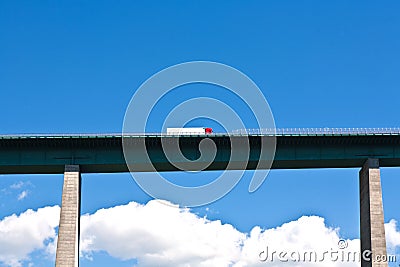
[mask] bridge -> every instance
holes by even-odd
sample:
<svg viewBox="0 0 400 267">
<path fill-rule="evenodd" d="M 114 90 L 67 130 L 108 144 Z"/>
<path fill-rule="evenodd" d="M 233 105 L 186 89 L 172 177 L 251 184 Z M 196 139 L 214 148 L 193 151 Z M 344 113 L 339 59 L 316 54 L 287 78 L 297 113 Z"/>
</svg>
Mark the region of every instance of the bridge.
<svg viewBox="0 0 400 267">
<path fill-rule="evenodd" d="M 380 167 L 400 166 L 400 128 L 319 128 L 315 129 L 299 128 L 297 129 L 266 129 L 240 130 L 230 133 L 199 135 L 184 135 L 176 136 L 157 133 L 153 134 L 86 134 L 0 135 L 0 174 L 37 173 L 64 173 L 64 181 L 56 259 L 56 266 L 79 266 L 79 229 L 81 173 L 108 173 L 129 172 L 123 151 L 123 142 L 129 143 L 133 154 L 137 145 L 144 144 L 151 162 L 148 162 L 140 152 L 134 155 L 136 161 L 128 163 L 136 172 L 161 171 L 178 171 L 175 162 L 168 160 L 162 145 L 163 141 L 177 141 L 184 156 L 192 161 L 200 157 L 199 145 L 202 140 L 209 139 L 216 143 L 216 155 L 212 162 L 203 170 L 223 170 L 227 168 L 231 153 L 231 142 L 248 142 L 250 151 L 249 157 L 235 158 L 238 162 L 247 162 L 245 169 L 253 170 L 274 157 L 270 152 L 262 156 L 262 143 L 274 140 L 276 144 L 275 156 L 271 169 L 324 168 L 349 168 L 360 167 L 360 221 L 361 251 L 370 250 L 375 255 L 386 255 L 386 247 L 380 175 Z M 382 263 L 362 260 L 362 266 L 387 266 L 387 263 Z M 194 170 L 203 166 L 202 161 L 191 165 Z M 237 168 L 244 168 L 241 163 Z M 235 165 L 229 169 L 236 169 Z"/>
</svg>

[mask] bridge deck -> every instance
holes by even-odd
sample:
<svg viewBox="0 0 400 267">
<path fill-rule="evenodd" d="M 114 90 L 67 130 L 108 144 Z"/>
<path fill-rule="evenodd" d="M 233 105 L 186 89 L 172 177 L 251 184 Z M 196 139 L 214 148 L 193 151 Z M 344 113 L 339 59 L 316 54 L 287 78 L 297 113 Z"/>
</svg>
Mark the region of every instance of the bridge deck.
<svg viewBox="0 0 400 267">
<path fill-rule="evenodd" d="M 193 160 L 200 156 L 198 148 L 199 142 L 205 138 L 213 139 L 217 147 L 217 154 L 213 162 L 206 170 L 220 170 L 226 168 L 230 155 L 230 138 L 245 139 L 249 138 L 251 151 L 247 169 L 254 169 L 259 161 L 261 139 L 276 138 L 276 153 L 272 168 L 279 169 L 306 168 L 338 168 L 361 167 L 366 158 L 379 158 L 381 167 L 400 166 L 400 130 L 392 129 L 385 131 L 327 131 L 324 127 L 321 131 L 310 131 L 306 133 L 300 131 L 267 133 L 263 132 L 245 134 L 237 133 L 233 134 L 189 135 L 179 137 L 180 146 L 185 156 Z M 122 149 L 122 134 L 85 134 L 55 135 L 0 135 L 0 173 L 63 173 L 65 164 L 79 164 L 83 173 L 97 172 L 95 173 L 124 172 L 128 171 Z M 161 146 L 161 138 L 179 138 L 175 136 L 155 134 L 146 135 L 142 134 L 134 134 L 123 137 L 134 142 L 141 140 L 145 142 L 154 167 L 159 171 L 174 171 L 178 170 L 166 159 Z M 150 167 L 141 160 L 142 155 L 138 155 L 135 171 L 151 171 Z"/>
</svg>

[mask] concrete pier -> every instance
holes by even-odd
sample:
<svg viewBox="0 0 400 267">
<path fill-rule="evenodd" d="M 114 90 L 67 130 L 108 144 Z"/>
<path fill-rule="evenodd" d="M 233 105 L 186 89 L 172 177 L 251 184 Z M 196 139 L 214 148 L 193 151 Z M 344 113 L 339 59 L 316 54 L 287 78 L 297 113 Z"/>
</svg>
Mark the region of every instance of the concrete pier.
<svg viewBox="0 0 400 267">
<path fill-rule="evenodd" d="M 79 228 L 80 206 L 80 197 L 81 177 L 79 167 L 79 165 L 66 165 L 65 167 L 63 187 L 62 198 L 62 203 L 60 217 L 58 237 L 56 256 L 56 267 L 79 267 Z"/>
<path fill-rule="evenodd" d="M 360 194 L 360 229 L 361 249 L 361 253 L 367 256 L 369 255 L 370 260 L 361 259 L 361 267 L 388 267 L 388 262 L 380 262 L 376 261 L 376 257 L 386 256 L 386 244 L 384 224 L 384 218 L 382 198 L 382 192 L 380 176 L 379 161 L 378 159 L 368 159 L 364 164 L 359 174 Z M 371 256 L 367 251 L 367 250 L 372 252 Z"/>
</svg>

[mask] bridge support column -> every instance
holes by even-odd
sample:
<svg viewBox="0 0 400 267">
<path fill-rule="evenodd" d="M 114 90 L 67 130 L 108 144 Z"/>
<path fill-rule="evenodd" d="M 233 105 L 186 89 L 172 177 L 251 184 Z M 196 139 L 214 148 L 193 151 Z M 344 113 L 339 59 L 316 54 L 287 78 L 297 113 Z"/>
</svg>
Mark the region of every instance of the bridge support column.
<svg viewBox="0 0 400 267">
<path fill-rule="evenodd" d="M 382 197 L 382 193 L 380 177 L 379 160 L 377 159 L 367 159 L 359 174 L 360 196 L 360 221 L 361 251 L 365 256 L 369 256 L 370 262 L 361 257 L 361 267 L 386 267 L 389 265 L 385 262 L 374 262 L 375 257 L 383 255 L 386 257 L 386 244 L 384 224 L 384 219 Z M 366 250 L 370 251 L 373 253 L 369 255 Z"/>
<path fill-rule="evenodd" d="M 79 165 L 66 165 L 65 168 L 64 177 L 60 218 L 58 236 L 56 256 L 56 267 L 79 267 L 79 232 L 80 210 L 80 195 L 81 177 L 79 167 Z"/>
</svg>

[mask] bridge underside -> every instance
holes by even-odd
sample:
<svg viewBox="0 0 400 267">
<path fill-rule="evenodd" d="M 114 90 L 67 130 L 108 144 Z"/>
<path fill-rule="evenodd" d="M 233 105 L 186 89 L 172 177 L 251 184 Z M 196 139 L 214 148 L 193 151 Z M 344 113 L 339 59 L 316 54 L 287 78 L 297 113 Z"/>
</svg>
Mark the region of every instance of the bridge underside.
<svg viewBox="0 0 400 267">
<path fill-rule="evenodd" d="M 88 136 L 64 137 L 0 138 L 0 173 L 6 174 L 35 173 L 63 173 L 66 165 L 79 165 L 82 173 L 103 173 L 128 172 L 122 148 L 122 138 L 115 136 L 92 137 Z M 276 136 L 276 155 L 271 169 L 326 168 L 349 168 L 362 166 L 367 158 L 378 158 L 382 167 L 400 166 L 400 135 L 393 135 L 366 135 L 364 136 Z M 216 145 L 217 149 L 216 157 L 206 170 L 222 170 L 226 168 L 231 156 L 231 145 L 229 136 L 188 136 L 179 138 L 180 147 L 184 155 L 189 159 L 194 160 L 200 158 L 200 153 L 198 149 L 200 141 L 206 138 L 212 139 Z M 125 138 L 129 142 L 136 143 L 144 141 L 152 164 L 142 159 L 144 155 L 138 153 L 135 162 L 130 163 L 136 172 L 155 171 L 180 171 L 172 163 L 168 161 L 162 149 L 160 136 L 137 137 Z M 269 136 L 249 136 L 250 148 L 250 157 L 246 169 L 250 170 L 255 169 L 258 163 L 264 163 L 272 158 L 259 159 L 262 139 L 267 140 L 274 138 Z M 245 140 L 248 136 L 233 136 L 238 140 Z M 247 161 L 243 155 L 243 159 L 239 158 L 238 161 Z M 197 169 L 196 164 L 191 164 L 192 168 Z M 162 137 L 171 139 L 178 137 Z"/>
</svg>

